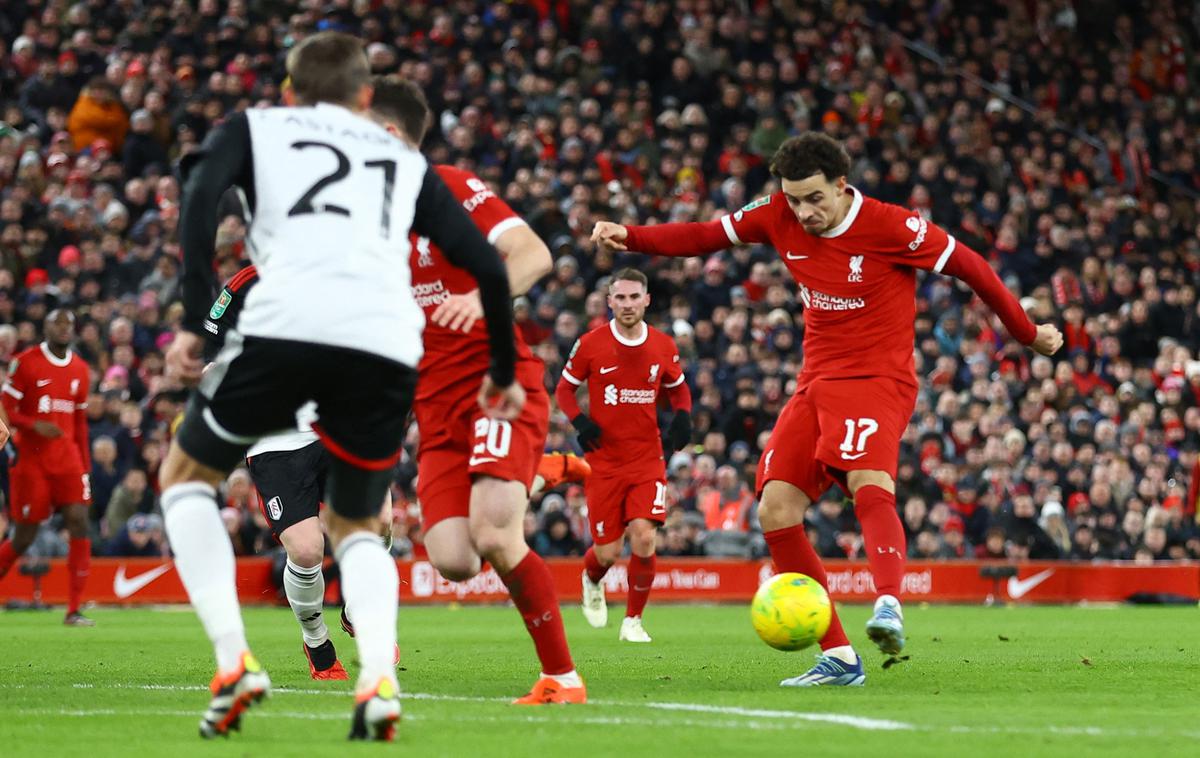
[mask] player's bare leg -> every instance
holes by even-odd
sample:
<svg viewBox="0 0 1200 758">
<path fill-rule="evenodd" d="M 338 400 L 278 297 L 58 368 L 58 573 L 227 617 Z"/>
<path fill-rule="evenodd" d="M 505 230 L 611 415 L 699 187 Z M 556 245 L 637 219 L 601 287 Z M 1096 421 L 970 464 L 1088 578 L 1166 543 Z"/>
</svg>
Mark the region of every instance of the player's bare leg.
<svg viewBox="0 0 1200 758">
<path fill-rule="evenodd" d="M 900 653 L 905 643 L 902 608 L 899 599 L 904 574 L 906 550 L 905 532 L 896 508 L 894 480 L 884 471 L 864 470 L 847 472 L 847 484 L 854 501 L 856 515 L 862 527 L 866 553 L 876 588 L 877 597 L 873 615 L 866 625 L 867 634 L 884 654 L 893 655 Z"/>
<path fill-rule="evenodd" d="M 534 643 L 542 668 L 541 676 L 529 694 L 513 702 L 519 704 L 586 703 L 586 689 L 574 666 L 568 647 L 552 576 L 542 558 L 528 548 L 523 535 L 523 517 L 527 504 L 527 492 L 524 483 L 479 476 L 472 485 L 469 523 L 471 542 L 476 552 L 492 565 L 505 583 Z"/>
<path fill-rule="evenodd" d="M 68 569 L 69 575 L 69 602 L 64 621 L 66 625 L 87 627 L 96 625 L 94 621 L 83 616 L 80 610 L 85 586 L 90 569 L 91 543 L 89 536 L 88 509 L 85 504 L 75 504 L 64 507 L 63 512 L 65 524 L 69 537 Z"/>
<path fill-rule="evenodd" d="M 312 516 L 290 526 L 279 535 L 288 556 L 283 574 L 283 586 L 289 603 L 301 627 L 305 654 L 309 664 L 311 678 L 321 680 L 345 680 L 349 678 L 338 658 L 323 615 L 325 587 L 323 572 L 325 538 L 319 517 Z"/>
<path fill-rule="evenodd" d="M 465 581 L 477 575 L 481 569 L 481 560 L 472 543 L 469 519 L 462 517 L 451 517 L 439 521 L 431 527 L 424 537 L 424 542 L 431 563 L 443 577 L 451 581 Z"/>
<path fill-rule="evenodd" d="M 241 712 L 268 694 L 270 682 L 265 671 L 249 651 L 236 591 L 234 553 L 216 505 L 216 486 L 224 478 L 222 472 L 199 463 L 182 449 L 177 438 L 171 446 L 161 468 L 162 505 L 166 530 L 175 558 L 174 563 L 192 604 L 214 646 L 217 662 L 217 672 L 210 686 L 214 697 L 200 724 L 201 735 L 205 737 L 224 735 L 240 726 Z"/>
<path fill-rule="evenodd" d="M 642 615 L 650 593 L 656 573 L 656 557 L 655 553 L 657 524 L 647 519 L 638 518 L 632 520 L 627 526 L 626 533 L 630 543 L 631 555 L 629 560 L 628 577 L 629 590 L 626 613 L 619 635 L 619 640 L 640 643 L 650 643 L 652 639 L 642 626 Z"/>
<path fill-rule="evenodd" d="M 759 506 L 758 514 L 775 567 L 780 572 L 796 572 L 812 577 L 828 590 L 827 578 L 822 562 L 807 537 L 804 526 L 804 515 L 811 501 L 803 491 L 790 483 L 780 480 L 771 480 L 765 484 Z M 803 675 L 782 681 L 781 686 L 809 686 L 825 684 L 861 684 L 865 679 L 861 666 L 861 661 L 851 646 L 832 603 L 830 628 L 820 642 L 823 654 L 816 667 Z"/>
</svg>

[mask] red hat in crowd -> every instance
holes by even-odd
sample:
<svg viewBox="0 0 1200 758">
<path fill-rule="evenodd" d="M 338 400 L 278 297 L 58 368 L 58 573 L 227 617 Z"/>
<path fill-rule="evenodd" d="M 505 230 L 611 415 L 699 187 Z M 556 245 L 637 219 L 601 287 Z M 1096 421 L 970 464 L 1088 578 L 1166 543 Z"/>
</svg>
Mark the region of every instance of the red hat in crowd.
<svg viewBox="0 0 1200 758">
<path fill-rule="evenodd" d="M 60 268 L 65 268 L 79 263 L 81 259 L 81 252 L 79 248 L 73 245 L 68 245 L 63 247 L 60 251 L 58 259 L 58 264 Z"/>
<path fill-rule="evenodd" d="M 129 63 L 126 69 L 126 76 L 131 77 L 141 76 L 145 74 L 145 65 L 140 59 L 135 59 Z"/>
<path fill-rule="evenodd" d="M 73 63 L 77 62 L 77 55 L 72 51 L 68 50 L 61 53 L 58 57 L 58 63 L 61 65 L 69 62 Z"/>
<path fill-rule="evenodd" d="M 963 519 L 955 514 L 946 519 L 942 528 L 943 532 L 957 531 L 961 534 L 965 531 L 965 525 Z"/>
<path fill-rule="evenodd" d="M 49 283 L 50 279 L 48 272 L 44 269 L 40 268 L 34 268 L 27 273 L 25 279 L 25 284 L 26 288 L 31 289 L 40 285 L 45 285 Z"/>
<path fill-rule="evenodd" d="M 1067 507 L 1069 512 L 1073 514 L 1081 508 L 1085 508 L 1090 506 L 1090 502 L 1087 495 L 1081 492 L 1070 495 L 1067 501 Z"/>
</svg>

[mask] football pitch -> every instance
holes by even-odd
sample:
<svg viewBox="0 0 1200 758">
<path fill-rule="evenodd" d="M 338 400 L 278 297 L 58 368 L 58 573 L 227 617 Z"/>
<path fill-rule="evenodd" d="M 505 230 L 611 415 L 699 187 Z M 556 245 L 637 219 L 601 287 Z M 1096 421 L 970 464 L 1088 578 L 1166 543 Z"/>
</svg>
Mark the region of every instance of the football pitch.
<svg viewBox="0 0 1200 758">
<path fill-rule="evenodd" d="M 432 607 L 400 609 L 404 719 L 393 745 L 346 745 L 351 699 L 347 682 L 311 682 L 290 610 L 257 608 L 246 611 L 249 639 L 274 681 L 273 697 L 244 716 L 242 732 L 208 743 L 196 736 L 214 663 L 198 620 L 187 610 L 94 610 L 92 629 L 62 627 L 60 613 L 0 612 L 0 628 L 9 650 L 0 661 L 0 754 L 7 756 L 211 755 L 312 756 L 386 751 L 419 756 L 566 756 L 959 755 L 1195 755 L 1199 738 L 1200 618 L 1195 608 L 906 607 L 910 659 L 883 670 L 881 656 L 864 644 L 865 607 L 845 607 L 842 618 L 869 666 L 865 688 L 781 689 L 777 682 L 811 666 L 812 652 L 780 653 L 755 638 L 745 606 L 651 606 L 645 619 L 653 644 L 617 643 L 617 628 L 587 628 L 575 606 L 563 608 L 577 665 L 588 683 L 591 702 L 586 706 L 516 707 L 507 702 L 526 691 L 538 673 L 533 650 L 513 609 L 500 607 Z M 336 629 L 332 637 L 353 677 L 353 642 Z M 613 606 L 610 621 L 619 623 L 620 609 Z"/>
</svg>

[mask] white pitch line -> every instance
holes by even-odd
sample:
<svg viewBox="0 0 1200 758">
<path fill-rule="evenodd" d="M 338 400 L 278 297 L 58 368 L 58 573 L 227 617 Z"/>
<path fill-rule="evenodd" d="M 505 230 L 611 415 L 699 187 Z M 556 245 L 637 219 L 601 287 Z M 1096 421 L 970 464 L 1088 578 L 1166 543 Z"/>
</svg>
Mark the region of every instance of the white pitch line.
<svg viewBox="0 0 1200 758">
<path fill-rule="evenodd" d="M 830 723 L 872 731 L 891 731 L 916 729 L 914 725 L 897 721 L 863 717 L 845 714 L 802 712 L 780 710 L 752 709 L 730 706 L 664 702 L 644 703 L 645 707 L 674 711 L 682 711 L 761 718 L 796 719 L 805 721 Z"/>
<path fill-rule="evenodd" d="M 1009 726 L 923 725 L 844 714 L 745 708 L 694 703 L 613 701 L 600 699 L 589 701 L 590 705 L 605 707 L 635 707 L 680 712 L 707 713 L 735 718 L 721 721 L 709 720 L 672 720 L 670 724 L 738 728 L 777 729 L 802 728 L 797 724 L 787 724 L 786 720 L 810 723 L 828 723 L 871 731 L 937 731 L 961 734 L 1004 734 L 1081 736 L 1106 738 L 1119 737 L 1159 738 L 1174 736 L 1200 740 L 1200 732 L 1054 725 L 1021 727 Z M 503 722 L 614 724 L 659 726 L 661 722 L 652 719 L 618 716 L 587 716 L 575 707 L 569 710 L 570 717 L 543 717 L 527 714 L 502 717 L 487 715 L 472 716 L 473 720 Z M 79 689 L 132 689 L 150 691 L 208 691 L 207 687 L 199 685 L 131 684 L 107 684 L 75 683 L 73 687 Z M 487 703 L 508 703 L 509 698 L 447 695 L 433 693 L 401 692 L 401 698 L 411 700 Z M 173 716 L 195 716 L 193 711 L 102 711 L 45 711 L 45 715 L 109 715 L 121 713 Z M 276 688 L 271 695 L 332 696 L 346 699 L 347 691 L 309 688 Z M 341 719 L 340 715 L 269 711 L 254 713 L 282 718 Z M 53 689 L 40 684 L 0 684 L 0 689 Z M 426 714 L 414 716 L 406 713 L 404 719 L 438 721 L 439 717 Z"/>
</svg>

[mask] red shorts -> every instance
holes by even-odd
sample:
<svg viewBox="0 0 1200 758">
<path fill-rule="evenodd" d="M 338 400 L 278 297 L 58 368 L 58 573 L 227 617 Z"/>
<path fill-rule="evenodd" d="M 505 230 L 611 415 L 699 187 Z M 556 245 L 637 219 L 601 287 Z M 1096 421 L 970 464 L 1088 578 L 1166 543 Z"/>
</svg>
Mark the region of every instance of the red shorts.
<svg viewBox="0 0 1200 758">
<path fill-rule="evenodd" d="M 641 518 L 662 524 L 666 519 L 665 474 L 647 477 L 628 478 L 620 475 L 608 477 L 594 473 L 584 483 L 590 527 L 594 544 L 608 544 L 624 537 L 625 528 L 632 520 Z"/>
<path fill-rule="evenodd" d="M 526 402 L 518 418 L 510 422 L 490 419 L 483 414 L 473 395 L 450 405 L 432 401 L 416 404 L 415 411 L 419 431 L 417 495 L 421 505 L 424 531 L 446 518 L 469 516 L 470 488 L 475 477 L 484 476 L 531 485 L 542 457 L 549 424 L 550 407 L 549 396 L 540 383 L 540 372 L 537 384 L 522 382 L 527 394 Z"/>
<path fill-rule="evenodd" d="M 856 470 L 883 470 L 895 478 L 901 440 L 915 406 L 916 389 L 887 378 L 870 379 L 837 379 L 817 380 L 791 398 L 780 414 L 757 468 L 757 494 L 760 498 L 766 482 L 773 480 L 785 481 L 801 489 L 814 502 L 836 481 L 844 486 L 844 472 Z"/>
<path fill-rule="evenodd" d="M 50 518 L 54 509 L 77 504 L 90 504 L 91 495 L 86 473 L 56 474 L 46 473 L 37 461 L 26 458 L 19 461 L 10 473 L 10 518 L 14 523 L 37 524 Z"/>
</svg>

